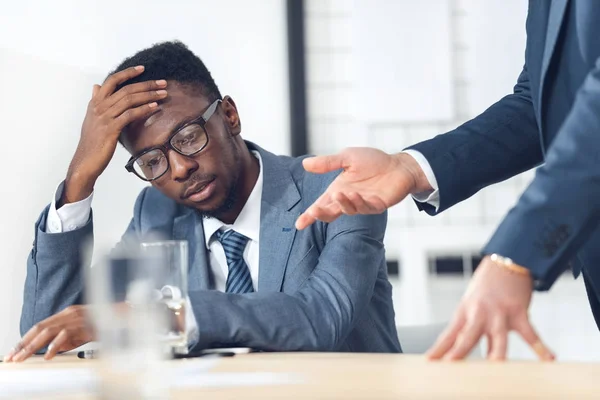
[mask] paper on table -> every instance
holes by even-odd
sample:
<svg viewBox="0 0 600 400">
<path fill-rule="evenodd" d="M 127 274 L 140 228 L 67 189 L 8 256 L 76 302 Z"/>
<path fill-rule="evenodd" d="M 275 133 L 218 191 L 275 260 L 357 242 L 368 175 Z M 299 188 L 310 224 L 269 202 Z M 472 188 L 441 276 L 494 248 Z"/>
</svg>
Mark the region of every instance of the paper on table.
<svg viewBox="0 0 600 400">
<path fill-rule="evenodd" d="M 12 399 L 43 395 L 50 395 L 60 393 L 72 393 L 91 392 L 97 389 L 98 379 L 93 368 L 75 368 L 53 369 L 35 368 L 33 369 L 3 369 L 0 374 L 0 398 L 8 398 Z M 293 384 L 303 382 L 298 375 L 262 372 L 234 373 L 212 373 L 208 372 L 219 360 L 199 360 L 187 361 L 166 370 L 173 376 L 166 378 L 173 388 L 231 387 L 240 386 L 251 386 Z"/>
</svg>

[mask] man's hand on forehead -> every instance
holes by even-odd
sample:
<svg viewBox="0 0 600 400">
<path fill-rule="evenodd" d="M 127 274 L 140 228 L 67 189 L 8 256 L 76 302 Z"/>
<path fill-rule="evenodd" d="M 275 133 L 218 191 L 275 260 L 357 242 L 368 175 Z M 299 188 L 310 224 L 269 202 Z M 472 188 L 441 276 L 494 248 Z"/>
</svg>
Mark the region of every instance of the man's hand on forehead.
<svg viewBox="0 0 600 400">
<path fill-rule="evenodd" d="M 92 97 L 88 105 L 87 112 L 83 123 L 80 140 L 76 151 L 69 168 L 62 197 L 57 207 L 82 200 L 88 197 L 92 192 L 96 181 L 103 172 L 114 155 L 120 134 L 125 127 L 134 121 L 147 118 L 159 109 L 157 101 L 167 98 L 167 80 L 153 80 L 135 83 L 116 89 L 131 79 L 141 75 L 144 70 L 144 66 L 136 66 L 115 73 L 107 78 L 102 85 L 94 85 Z"/>
</svg>

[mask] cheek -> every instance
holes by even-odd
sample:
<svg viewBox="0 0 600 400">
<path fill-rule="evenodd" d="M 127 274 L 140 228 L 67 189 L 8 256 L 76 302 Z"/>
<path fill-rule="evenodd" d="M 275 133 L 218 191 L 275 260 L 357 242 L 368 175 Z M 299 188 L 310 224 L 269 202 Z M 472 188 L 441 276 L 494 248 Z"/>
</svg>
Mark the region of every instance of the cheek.
<svg viewBox="0 0 600 400">
<path fill-rule="evenodd" d="M 160 182 L 152 182 L 152 186 L 159 190 L 162 193 L 171 198 L 179 199 L 180 192 L 180 188 L 178 184 L 174 182 L 169 179 L 165 179 L 164 181 L 160 180 Z"/>
</svg>

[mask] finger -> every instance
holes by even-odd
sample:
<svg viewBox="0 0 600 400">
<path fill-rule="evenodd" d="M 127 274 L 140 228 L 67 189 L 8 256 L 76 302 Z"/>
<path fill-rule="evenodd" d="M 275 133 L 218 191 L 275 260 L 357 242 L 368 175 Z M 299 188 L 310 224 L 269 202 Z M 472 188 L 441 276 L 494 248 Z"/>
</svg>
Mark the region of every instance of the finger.
<svg viewBox="0 0 600 400">
<path fill-rule="evenodd" d="M 103 110 L 104 109 L 108 109 L 113 106 L 127 96 L 140 93 L 149 92 L 154 92 L 158 90 L 162 90 L 166 88 L 167 84 L 167 80 L 152 80 L 150 81 L 141 82 L 125 86 L 104 100 L 101 106 Z"/>
<path fill-rule="evenodd" d="M 47 345 L 56 335 L 56 330 L 51 327 L 42 329 L 40 333 L 30 341 L 28 343 L 24 343 L 23 349 L 19 352 L 13 357 L 13 361 L 18 362 L 23 361 L 31 356 Z"/>
<path fill-rule="evenodd" d="M 379 197 L 375 196 L 364 197 L 359 194 L 355 192 L 350 192 L 347 196 L 357 209 L 357 213 L 362 214 L 379 214 L 383 212 L 386 208 L 385 204 Z"/>
<path fill-rule="evenodd" d="M 440 359 L 442 357 L 451 349 L 455 342 L 457 337 L 464 325 L 465 320 L 461 311 L 450 324 L 438 338 L 432 347 L 428 350 L 426 354 L 429 359 L 432 360 Z"/>
<path fill-rule="evenodd" d="M 315 222 L 316 222 L 316 219 L 305 212 L 305 213 L 301 214 L 296 221 L 295 225 L 297 230 L 302 230 L 306 228 Z"/>
<path fill-rule="evenodd" d="M 365 196 L 365 201 L 373 207 L 374 213 L 382 213 L 394 204 L 388 205 L 378 196 L 367 196 L 366 198 Z"/>
<path fill-rule="evenodd" d="M 333 199 L 337 204 L 341 210 L 342 214 L 352 215 L 357 214 L 357 210 L 353 203 L 350 200 L 344 193 L 339 192 L 332 195 Z"/>
<path fill-rule="evenodd" d="M 341 210 L 338 204 L 334 202 L 329 192 L 326 192 L 318 198 L 303 214 L 307 216 L 301 219 L 303 220 L 312 223 L 318 220 L 326 222 L 330 222 L 334 220 L 342 214 Z M 311 224 L 305 225 L 307 226 Z"/>
<path fill-rule="evenodd" d="M 555 358 L 554 354 L 550 351 L 548 347 L 542 342 L 535 330 L 532 326 L 526 314 L 523 314 L 522 316 L 516 319 L 513 323 L 513 327 L 523 338 L 532 348 L 538 356 L 540 360 L 547 361 L 553 361 Z"/>
<path fill-rule="evenodd" d="M 93 92 L 92 96 L 93 98 L 97 96 L 101 88 L 101 86 L 96 84 L 94 85 L 93 86 Z"/>
<path fill-rule="evenodd" d="M 484 321 L 479 319 L 473 319 L 467 323 L 456 340 L 452 348 L 446 354 L 445 358 L 449 360 L 457 360 L 462 359 L 469 354 L 472 349 L 473 349 L 480 339 L 483 333 Z"/>
<path fill-rule="evenodd" d="M 25 347 L 29 345 L 32 340 L 33 340 L 45 330 L 47 326 L 52 325 L 56 320 L 60 314 L 57 314 L 39 323 L 34 325 L 22 338 L 18 345 L 18 349 L 14 354 L 19 354 Z"/>
<path fill-rule="evenodd" d="M 332 222 L 336 219 L 342 215 L 342 211 L 340 207 L 337 203 L 332 203 L 326 206 L 317 206 L 308 210 L 309 214 L 314 218 L 321 221 L 328 223 Z"/>
<path fill-rule="evenodd" d="M 144 66 L 136 66 L 125 69 L 109 76 L 102 85 L 98 95 L 102 99 L 106 98 L 112 94 L 115 90 L 117 86 L 125 82 L 130 79 L 139 75 L 144 71 Z"/>
<path fill-rule="evenodd" d="M 135 120 L 146 117 L 152 114 L 158 110 L 158 105 L 155 101 L 154 102 L 137 107 L 125 110 L 122 114 L 115 118 L 115 122 L 117 126 L 117 128 L 121 130 L 130 123 Z"/>
<path fill-rule="evenodd" d="M 307 158 L 303 160 L 303 166 L 306 171 L 314 173 L 324 173 L 336 170 L 343 168 L 343 163 L 344 159 L 342 155 L 338 154 L 337 155 L 321 156 Z"/>
<path fill-rule="evenodd" d="M 508 326 L 506 318 L 504 315 L 499 315 L 494 318 L 490 327 L 490 332 L 488 335 L 489 340 L 491 340 L 491 345 L 488 346 L 488 359 L 494 361 L 502 361 L 506 359 L 508 335 Z"/>
<path fill-rule="evenodd" d="M 48 350 L 44 356 L 44 359 L 49 360 L 53 358 L 60 351 L 61 351 L 68 338 L 68 334 L 66 329 L 62 329 L 51 342 L 48 346 Z"/>
<path fill-rule="evenodd" d="M 22 343 L 20 342 L 19 341 L 4 357 L 3 362 L 8 362 L 12 361 L 13 357 L 19 352 L 20 352 L 23 347 Z"/>
<path fill-rule="evenodd" d="M 489 335 L 486 335 L 487 347 L 487 351 L 486 355 L 487 359 L 490 359 L 492 353 L 493 345 L 493 337 L 491 334 L 487 334 Z"/>
<path fill-rule="evenodd" d="M 155 90 L 147 92 L 138 93 L 125 95 L 123 98 L 106 111 L 106 115 L 112 117 L 116 117 L 120 115 L 127 110 L 132 108 L 157 101 L 163 99 L 167 96 L 167 90 Z"/>
<path fill-rule="evenodd" d="M 319 207 L 319 204 L 323 204 L 330 203 L 330 198 L 328 193 L 326 192 L 319 197 L 305 212 L 301 214 L 298 218 L 296 222 L 296 229 L 300 230 L 304 229 L 309 226 L 317 220 L 312 214 L 315 209 Z"/>
</svg>

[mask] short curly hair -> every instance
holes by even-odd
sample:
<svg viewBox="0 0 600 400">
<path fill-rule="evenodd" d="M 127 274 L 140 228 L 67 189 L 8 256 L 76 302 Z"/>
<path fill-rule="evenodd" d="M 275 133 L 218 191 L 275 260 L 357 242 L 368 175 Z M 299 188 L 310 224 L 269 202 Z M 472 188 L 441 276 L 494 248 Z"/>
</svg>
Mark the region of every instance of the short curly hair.
<svg viewBox="0 0 600 400">
<path fill-rule="evenodd" d="M 118 86 L 116 90 L 130 84 L 151 80 L 157 80 L 162 79 L 175 81 L 194 90 L 200 90 L 201 94 L 207 97 L 210 102 L 223 98 L 210 72 L 200 58 L 190 51 L 186 45 L 179 41 L 166 41 L 154 45 L 138 52 L 134 55 L 124 60 L 110 75 L 128 68 L 143 64 L 145 68 L 143 73 Z"/>
</svg>

